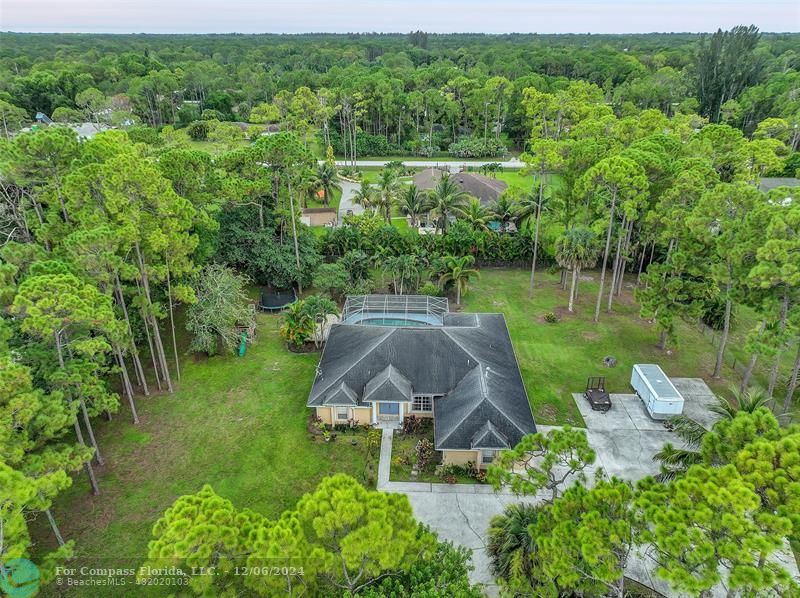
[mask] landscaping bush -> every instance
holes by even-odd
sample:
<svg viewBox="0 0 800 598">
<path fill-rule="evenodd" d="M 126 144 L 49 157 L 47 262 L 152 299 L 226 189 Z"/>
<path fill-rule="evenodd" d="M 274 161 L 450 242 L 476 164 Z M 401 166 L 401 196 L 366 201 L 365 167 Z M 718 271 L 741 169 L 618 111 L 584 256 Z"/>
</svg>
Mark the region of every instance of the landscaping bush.
<svg viewBox="0 0 800 598">
<path fill-rule="evenodd" d="M 421 438 L 416 445 L 416 463 L 418 470 L 425 471 L 429 469 L 434 456 L 434 449 L 433 444 L 428 438 Z"/>
<path fill-rule="evenodd" d="M 544 320 L 548 323 L 556 323 L 558 322 L 558 318 L 556 314 L 555 313 L 551 311 L 552 312 L 546 312 L 544 316 Z"/>
<path fill-rule="evenodd" d="M 186 131 L 190 138 L 196 141 L 207 141 L 210 128 L 208 121 L 203 120 L 199 120 L 193 122 L 187 126 Z"/>
<path fill-rule="evenodd" d="M 443 291 L 435 284 L 431 282 L 427 282 L 418 290 L 418 294 L 436 297 L 440 297 L 443 296 Z"/>
</svg>

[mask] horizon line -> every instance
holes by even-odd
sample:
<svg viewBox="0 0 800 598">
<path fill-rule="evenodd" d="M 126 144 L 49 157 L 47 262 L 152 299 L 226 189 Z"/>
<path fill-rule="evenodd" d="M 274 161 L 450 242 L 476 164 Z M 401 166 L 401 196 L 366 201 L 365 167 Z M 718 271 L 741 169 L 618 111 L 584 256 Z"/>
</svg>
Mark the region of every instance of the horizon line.
<svg viewBox="0 0 800 598">
<path fill-rule="evenodd" d="M 579 31 L 569 32 L 519 31 L 495 32 L 467 31 L 426 31 L 422 29 L 414 29 L 407 31 L 312 31 L 297 32 L 281 31 L 245 32 L 230 31 L 226 32 L 199 31 L 194 32 L 116 31 L 52 31 L 30 30 L 10 30 L 0 31 L 0 34 L 65 35 L 147 35 L 168 36 L 172 35 L 249 36 L 269 35 L 287 36 L 326 35 L 336 36 L 359 35 L 405 35 L 419 31 L 431 35 L 439 35 L 443 36 L 462 35 L 500 36 L 511 35 L 553 35 L 557 36 L 582 35 L 610 36 L 631 35 L 694 35 L 711 34 L 724 29 L 720 27 L 712 31 L 640 31 L 606 32 Z M 778 35 L 789 35 L 800 34 L 800 30 L 768 31 L 759 29 L 759 34 Z"/>
</svg>

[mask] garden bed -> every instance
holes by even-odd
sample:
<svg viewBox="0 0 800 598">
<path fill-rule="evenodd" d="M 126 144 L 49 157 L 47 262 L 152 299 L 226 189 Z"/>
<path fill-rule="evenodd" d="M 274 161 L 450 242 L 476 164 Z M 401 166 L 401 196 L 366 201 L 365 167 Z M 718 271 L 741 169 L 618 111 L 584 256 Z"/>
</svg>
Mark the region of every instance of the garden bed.
<svg viewBox="0 0 800 598">
<path fill-rule="evenodd" d="M 418 460 L 417 445 L 422 440 L 428 440 L 432 449 L 434 443 L 433 430 L 433 419 L 417 419 L 410 427 L 408 418 L 405 422 L 405 429 L 395 431 L 393 439 L 390 480 L 404 482 L 463 483 L 469 484 L 480 483 L 475 477 L 474 473 L 465 467 L 451 466 L 443 466 L 441 462 L 442 456 L 441 452 L 433 450 L 431 459 L 427 466 L 420 469 L 415 468 Z"/>
</svg>

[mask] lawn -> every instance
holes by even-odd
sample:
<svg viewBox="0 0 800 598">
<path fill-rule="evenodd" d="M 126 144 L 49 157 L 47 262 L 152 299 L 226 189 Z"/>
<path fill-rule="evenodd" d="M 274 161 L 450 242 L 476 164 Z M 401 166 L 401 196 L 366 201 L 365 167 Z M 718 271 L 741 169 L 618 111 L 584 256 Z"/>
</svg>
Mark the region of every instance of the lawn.
<svg viewBox="0 0 800 598">
<path fill-rule="evenodd" d="M 340 189 L 334 189 L 328 206 L 325 206 L 321 199 L 313 199 L 309 198 L 307 201 L 307 207 L 311 208 L 328 207 L 332 208 L 338 211 L 339 205 L 341 200 L 342 192 Z"/>
<path fill-rule="evenodd" d="M 60 496 L 53 510 L 65 538 L 76 541 L 76 566 L 136 567 L 144 562 L 153 524 L 178 496 L 196 492 L 207 482 L 222 496 L 231 500 L 237 508 L 250 508 L 273 518 L 294 505 L 301 495 L 312 490 L 325 475 L 344 471 L 365 482 L 365 449 L 361 441 L 353 447 L 349 434 L 340 435 L 336 442 L 326 443 L 319 436 L 313 441 L 307 429 L 309 411 L 305 406 L 319 354 L 290 354 L 278 336 L 280 316 L 258 315 L 258 341 L 248 348 L 246 357 L 183 358 L 182 379 L 175 394 L 140 397 L 137 402 L 141 423 L 134 427 L 125 408 L 109 422 L 97 417 L 96 427 L 107 464 L 96 469 L 102 494 L 94 498 L 88 492 L 88 484 L 83 474 L 76 475 L 73 487 Z M 53 543 L 43 517 L 34 523 L 35 540 L 48 549 Z M 92 596 L 120 595 L 118 591 L 96 589 Z"/>
<path fill-rule="evenodd" d="M 696 327 L 682 321 L 678 326 L 678 345 L 665 352 L 657 349 L 658 333 L 655 326 L 639 318 L 639 309 L 633 300 L 630 289 L 626 289 L 621 299 L 615 302 L 613 313 L 607 315 L 604 302 L 599 324 L 592 322 L 597 288 L 595 281 L 581 282 L 575 315 L 569 315 L 566 309 L 568 294 L 558 286 L 558 276 L 541 271 L 537 273 L 537 284 L 532 302 L 527 299 L 529 272 L 521 269 L 482 269 L 480 280 L 474 282 L 464 300 L 464 311 L 481 312 L 503 312 L 506 318 L 536 421 L 543 424 L 584 424 L 570 393 L 583 391 L 588 376 L 606 376 L 608 389 L 613 392 L 629 392 L 629 377 L 633 363 L 659 363 L 668 375 L 678 377 L 703 377 L 717 392 L 725 392 L 730 385 L 739 383 L 741 377 L 728 367 L 724 368 L 722 380 L 711 380 L 716 350 Z M 557 324 L 546 323 L 542 316 L 551 310 L 562 316 Z M 602 361 L 605 356 L 614 356 L 619 364 L 614 368 L 604 368 Z M 596 279 L 596 272 L 586 273 Z"/>
</svg>

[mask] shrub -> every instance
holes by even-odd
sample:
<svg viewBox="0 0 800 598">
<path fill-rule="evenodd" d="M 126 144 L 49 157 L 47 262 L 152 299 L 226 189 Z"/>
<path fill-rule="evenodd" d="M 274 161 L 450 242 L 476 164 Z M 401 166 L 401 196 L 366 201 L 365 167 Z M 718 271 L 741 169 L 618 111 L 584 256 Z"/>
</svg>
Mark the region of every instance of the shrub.
<svg viewBox="0 0 800 598">
<path fill-rule="evenodd" d="M 403 419 L 402 429 L 404 434 L 412 434 L 417 432 L 421 426 L 421 419 L 413 415 L 411 415 Z"/>
<path fill-rule="evenodd" d="M 345 295 L 368 295 L 372 293 L 374 289 L 374 286 L 371 280 L 365 279 L 357 282 L 353 282 L 348 285 L 345 290 Z"/>
<path fill-rule="evenodd" d="M 421 438 L 416 445 L 416 462 L 417 468 L 421 471 L 429 469 L 434 455 L 434 449 L 433 444 L 428 438 Z"/>
<path fill-rule="evenodd" d="M 207 141 L 210 128 L 207 121 L 200 120 L 191 123 L 186 129 L 188 136 L 196 141 Z"/>
<path fill-rule="evenodd" d="M 544 320 L 548 323 L 556 323 L 558 322 L 558 318 L 556 314 L 554 312 L 550 311 L 551 312 L 546 312 L 544 315 Z"/>
<path fill-rule="evenodd" d="M 236 350 L 240 340 L 239 326 L 253 326 L 253 313 L 249 307 L 249 301 L 246 291 L 249 280 L 246 276 L 238 274 L 226 266 L 213 264 L 206 267 L 201 273 L 195 288 L 196 302 L 188 306 L 186 312 L 186 329 L 193 335 L 189 350 L 212 355 L 216 353 L 221 342 L 225 349 L 232 352 Z"/>
<path fill-rule="evenodd" d="M 431 282 L 427 282 L 418 290 L 418 294 L 436 297 L 441 297 L 443 294 L 442 290 L 435 284 Z"/>
</svg>

